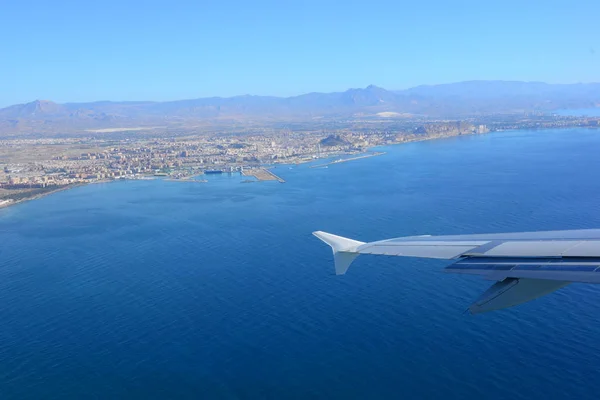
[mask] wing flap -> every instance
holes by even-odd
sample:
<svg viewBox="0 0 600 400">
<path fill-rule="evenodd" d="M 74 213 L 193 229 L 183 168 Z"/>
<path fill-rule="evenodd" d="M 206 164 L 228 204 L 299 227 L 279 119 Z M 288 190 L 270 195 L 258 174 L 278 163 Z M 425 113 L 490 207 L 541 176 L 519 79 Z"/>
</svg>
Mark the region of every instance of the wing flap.
<svg viewBox="0 0 600 400">
<path fill-rule="evenodd" d="M 589 283 L 600 283 L 600 258 L 505 258 L 477 257 L 471 258 L 467 257 L 445 268 L 445 272 L 452 273 L 481 275 L 489 279 L 502 280 L 508 278 L 520 278 Z"/>
<path fill-rule="evenodd" d="M 468 308 L 472 314 L 476 314 L 510 307 L 530 301 L 553 292 L 571 283 L 567 281 L 558 281 L 535 279 L 521 279 L 510 278 L 497 282 L 487 290 Z"/>
</svg>

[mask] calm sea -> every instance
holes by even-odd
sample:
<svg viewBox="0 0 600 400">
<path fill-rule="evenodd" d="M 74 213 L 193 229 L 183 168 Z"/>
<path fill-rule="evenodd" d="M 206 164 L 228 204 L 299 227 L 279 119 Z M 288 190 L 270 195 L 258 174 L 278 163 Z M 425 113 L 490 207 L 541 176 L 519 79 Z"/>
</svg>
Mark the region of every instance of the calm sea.
<svg viewBox="0 0 600 400">
<path fill-rule="evenodd" d="M 507 132 L 387 147 L 387 155 L 319 168 L 278 166 L 274 171 L 288 182 L 239 183 L 245 178 L 235 175 L 211 176 L 208 183 L 137 181 L 90 185 L 0 210 L 0 399 L 140 399 L 261 398 L 556 399 L 597 399 L 600 392 L 600 286 L 574 284 L 556 293 L 516 308 L 475 316 L 462 313 L 491 283 L 475 277 L 443 274 L 444 261 L 361 256 L 343 277 L 334 276 L 330 249 L 310 234 L 318 229 L 366 241 L 416 234 L 449 234 L 600 227 L 600 130 L 509 131 Z"/>
</svg>

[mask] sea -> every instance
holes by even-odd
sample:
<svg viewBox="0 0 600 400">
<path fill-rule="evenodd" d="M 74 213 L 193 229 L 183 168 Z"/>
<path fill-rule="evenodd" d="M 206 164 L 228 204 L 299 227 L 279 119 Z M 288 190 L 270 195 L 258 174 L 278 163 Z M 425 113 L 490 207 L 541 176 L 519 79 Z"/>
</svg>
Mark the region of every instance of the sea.
<svg viewBox="0 0 600 400">
<path fill-rule="evenodd" d="M 158 180 L 124 181 L 87 185 L 0 210 L 0 399 L 597 399 L 600 392 L 600 285 L 573 284 L 552 294 L 517 307 L 473 316 L 464 311 L 492 283 L 477 276 L 444 274 L 445 261 L 361 255 L 343 277 L 334 275 L 331 249 L 310 234 L 317 229 L 365 241 L 420 234 L 456 234 L 591 228 L 600 228 L 600 129 L 510 131 L 380 147 L 384 155 L 311 169 L 309 164 L 276 166 L 273 171 L 287 181 L 245 183 L 239 174 L 210 175 L 207 183 Z"/>
</svg>

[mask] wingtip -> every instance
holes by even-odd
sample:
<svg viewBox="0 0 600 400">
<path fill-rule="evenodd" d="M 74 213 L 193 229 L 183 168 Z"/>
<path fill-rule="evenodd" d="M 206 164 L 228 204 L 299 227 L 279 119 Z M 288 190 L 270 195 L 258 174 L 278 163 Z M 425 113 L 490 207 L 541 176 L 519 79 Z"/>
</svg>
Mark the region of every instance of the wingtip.
<svg viewBox="0 0 600 400">
<path fill-rule="evenodd" d="M 361 245 L 366 243 L 325 232 L 321 231 L 314 231 L 313 234 L 315 236 L 330 246 L 331 246 L 334 252 L 344 251 L 345 252 L 355 252 L 356 248 Z"/>
<path fill-rule="evenodd" d="M 365 242 L 362 242 L 346 238 L 321 231 L 314 231 L 313 235 L 320 239 L 331 247 L 333 251 L 335 268 L 336 275 L 344 275 L 348 269 L 350 265 L 359 254 L 357 248 Z"/>
<path fill-rule="evenodd" d="M 347 271 L 350 266 L 353 262 L 359 255 L 358 253 L 340 252 L 334 252 L 334 263 L 335 271 L 336 275 L 344 275 Z"/>
</svg>

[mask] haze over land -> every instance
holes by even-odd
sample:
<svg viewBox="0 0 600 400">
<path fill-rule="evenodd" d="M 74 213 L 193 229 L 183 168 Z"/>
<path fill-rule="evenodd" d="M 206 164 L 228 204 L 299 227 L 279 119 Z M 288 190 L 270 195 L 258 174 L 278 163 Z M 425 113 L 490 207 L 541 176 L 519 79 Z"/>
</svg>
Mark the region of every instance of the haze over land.
<svg viewBox="0 0 600 400">
<path fill-rule="evenodd" d="M 253 125 L 279 121 L 312 121 L 320 119 L 342 119 L 355 118 L 390 119 L 422 118 L 427 119 L 457 119 L 494 114 L 515 114 L 538 111 L 545 112 L 561 109 L 593 108 L 600 106 L 600 83 L 572 84 L 550 84 L 539 82 L 497 81 L 468 81 L 450 84 L 419 86 L 404 90 L 389 90 L 373 85 L 363 88 L 331 93 L 309 93 L 291 97 L 257 96 L 245 95 L 226 98 L 216 97 L 164 102 L 142 101 L 130 102 L 106 101 L 58 104 L 49 100 L 37 100 L 29 103 L 15 105 L 0 109 L 0 135 L 43 134 L 93 130 L 114 130 L 120 128 L 141 129 L 176 127 L 193 127 L 197 124 L 224 124 L 241 123 Z"/>
</svg>

